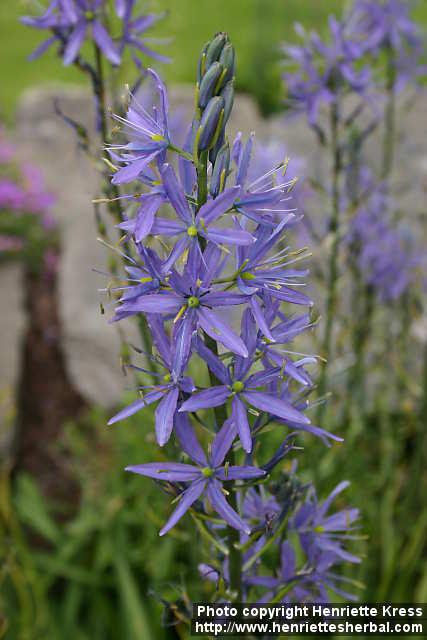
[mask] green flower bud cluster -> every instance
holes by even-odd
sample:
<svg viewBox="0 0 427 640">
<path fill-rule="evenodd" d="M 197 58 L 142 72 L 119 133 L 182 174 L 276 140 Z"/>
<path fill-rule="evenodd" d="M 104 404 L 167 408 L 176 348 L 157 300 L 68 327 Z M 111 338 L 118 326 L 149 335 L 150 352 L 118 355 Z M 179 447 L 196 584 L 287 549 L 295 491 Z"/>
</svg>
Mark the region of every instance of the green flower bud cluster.
<svg viewBox="0 0 427 640">
<path fill-rule="evenodd" d="M 208 153 L 213 166 L 213 185 L 211 185 L 211 194 L 215 197 L 220 193 L 225 183 L 224 178 L 228 171 L 230 154 L 228 144 L 225 140 L 225 127 L 230 115 L 233 104 L 234 94 L 235 50 L 226 33 L 220 32 L 210 41 L 206 44 L 199 59 L 197 78 L 195 108 L 196 106 L 195 122 L 194 153 L 197 157 L 203 152 Z"/>
</svg>

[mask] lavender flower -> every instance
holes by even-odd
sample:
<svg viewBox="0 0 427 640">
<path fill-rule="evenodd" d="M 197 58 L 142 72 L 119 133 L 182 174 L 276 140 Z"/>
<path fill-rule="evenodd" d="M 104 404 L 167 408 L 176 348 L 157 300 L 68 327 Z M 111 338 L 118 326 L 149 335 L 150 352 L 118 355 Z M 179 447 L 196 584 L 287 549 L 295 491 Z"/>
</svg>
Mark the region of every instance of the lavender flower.
<svg viewBox="0 0 427 640">
<path fill-rule="evenodd" d="M 159 108 L 153 107 L 151 114 L 132 96 L 126 119 L 118 115 L 112 116 L 123 126 L 124 134 L 131 140 L 123 145 L 110 145 L 110 152 L 114 160 L 125 165 L 115 173 L 112 180 L 113 184 L 121 184 L 130 182 L 138 178 L 150 164 L 154 160 L 164 163 L 166 150 L 170 143 L 168 121 L 168 100 L 166 88 L 157 73 L 153 69 L 148 69 L 148 73 L 155 81 L 159 99 Z M 117 152 L 122 152 L 118 156 Z"/>
<path fill-rule="evenodd" d="M 123 55 L 125 49 L 130 49 L 132 54 L 132 58 L 137 67 L 141 69 L 141 62 L 136 54 L 141 53 L 160 62 L 170 62 L 169 58 L 160 54 L 147 45 L 148 39 L 143 40 L 143 34 L 155 24 L 164 17 L 164 14 L 153 14 L 133 16 L 133 10 L 137 0 L 126 0 L 116 5 L 117 14 L 122 20 L 123 27 L 122 34 L 119 45 L 120 54 Z"/>
<path fill-rule="evenodd" d="M 40 44 L 31 56 L 31 60 L 37 58 L 44 53 L 54 44 L 58 44 L 60 52 L 64 65 L 70 65 L 79 59 L 83 45 L 89 38 L 93 41 L 105 57 L 112 65 L 119 65 L 125 48 L 129 47 L 157 59 L 164 58 L 147 47 L 140 36 L 162 16 L 149 15 L 134 17 L 133 12 L 135 5 L 135 0 L 124 0 L 116 3 L 116 13 L 123 24 L 122 35 L 116 43 L 108 29 L 112 16 L 107 21 L 108 3 L 104 0 L 52 0 L 42 16 L 26 16 L 20 19 L 22 23 L 37 29 L 50 31 L 52 35 Z M 134 55 L 135 62 L 140 66 L 138 58 Z"/>
<path fill-rule="evenodd" d="M 349 483 L 345 481 L 340 483 L 320 505 L 314 491 L 310 492 L 307 500 L 296 513 L 291 525 L 299 534 L 301 545 L 311 563 L 315 563 L 319 553 L 326 552 L 348 562 L 359 563 L 360 559 L 344 549 L 341 543 L 348 538 L 352 523 L 359 518 L 359 509 L 346 509 L 331 515 L 326 515 L 333 501 L 342 491 L 348 487 Z"/>
<path fill-rule="evenodd" d="M 266 474 L 263 470 L 250 466 L 224 466 L 223 461 L 232 444 L 235 437 L 235 432 L 232 425 L 229 421 L 225 423 L 212 442 L 211 453 L 207 458 L 196 438 L 188 420 L 184 417 L 180 417 L 176 422 L 175 429 L 183 449 L 198 466 L 179 463 L 151 463 L 127 467 L 126 470 L 159 480 L 181 483 L 191 483 L 180 495 L 180 503 L 160 532 L 160 536 L 166 534 L 180 519 L 191 506 L 198 499 L 205 493 L 209 500 L 213 509 L 232 527 L 250 535 L 250 529 L 246 522 L 233 510 L 227 502 L 222 491 L 222 483 L 240 479 L 253 479 L 261 477 Z"/>
<path fill-rule="evenodd" d="M 33 59 L 45 52 L 54 42 L 58 41 L 61 45 L 64 65 L 69 65 L 75 61 L 86 38 L 88 33 L 105 56 L 113 64 L 117 66 L 120 62 L 120 55 L 111 37 L 104 26 L 102 20 L 102 14 L 104 7 L 104 0 L 53 0 L 43 16 L 37 17 L 25 17 L 20 20 L 25 24 L 38 29 L 50 29 L 54 35 L 42 43 L 32 55 Z"/>
<path fill-rule="evenodd" d="M 149 324 L 153 340 L 153 344 L 157 350 L 159 355 L 156 359 L 157 369 L 163 369 L 165 373 L 155 372 L 156 381 L 154 385 L 139 388 L 141 392 L 147 392 L 140 399 L 135 401 L 111 418 L 107 424 L 111 425 L 132 415 L 155 402 L 160 401 L 155 413 L 155 426 L 157 442 L 161 447 L 169 440 L 178 408 L 180 393 L 189 394 L 195 390 L 194 382 L 190 377 L 182 375 L 187 362 L 181 362 L 182 371 L 173 371 L 173 364 L 175 360 L 175 350 L 176 344 L 170 340 L 164 329 L 163 323 L 160 317 L 154 315 L 149 318 Z M 132 368 L 143 373 L 150 374 L 145 368 L 132 365 Z"/>
<path fill-rule="evenodd" d="M 278 237 L 282 235 L 287 222 L 286 218 L 272 230 L 263 226 L 257 230 L 255 242 L 249 247 L 242 247 L 237 250 L 237 285 L 242 292 L 251 296 L 252 309 L 255 317 L 262 328 L 266 326 L 265 319 L 261 319 L 261 313 L 256 299 L 255 294 L 262 299 L 265 293 L 272 297 L 289 303 L 307 306 L 312 306 L 312 301 L 305 295 L 290 288 L 292 286 L 298 286 L 303 278 L 307 276 L 308 271 L 289 268 L 288 266 L 296 261 L 296 256 L 291 253 L 289 247 L 282 248 L 275 254 L 271 256 L 271 249 L 276 245 Z M 266 337 L 271 338 L 271 334 Z"/>
<path fill-rule="evenodd" d="M 337 95 L 341 95 L 350 90 L 354 92 L 363 98 L 367 97 L 371 88 L 371 76 L 368 66 L 359 64 L 363 54 L 363 49 L 356 38 L 349 37 L 348 28 L 346 21 L 339 22 L 333 17 L 329 17 L 329 40 L 325 43 L 316 32 L 307 33 L 301 25 L 296 25 L 296 33 L 304 39 L 304 45 L 285 45 L 283 49 L 286 57 L 286 64 L 290 69 L 284 73 L 283 77 L 287 88 L 290 105 L 296 110 L 303 111 L 307 116 L 309 124 L 315 127 L 318 123 L 319 109 L 322 104 L 334 104 Z"/>
<path fill-rule="evenodd" d="M 343 510 L 328 516 L 327 514 L 334 498 L 348 486 L 348 482 L 341 482 L 322 503 L 318 504 L 314 489 L 310 487 L 303 502 L 298 506 L 290 521 L 290 530 L 298 532 L 301 549 L 305 555 L 306 563 L 298 569 L 295 543 L 286 540 L 280 544 L 280 568 L 276 576 L 263 575 L 256 572 L 246 577 L 247 584 L 270 590 L 262 596 L 262 601 L 269 601 L 278 593 L 282 594 L 283 602 L 293 602 L 310 601 L 329 602 L 328 588 L 347 599 L 354 600 L 354 595 L 342 590 L 340 584 L 345 583 L 346 579 L 333 572 L 332 567 L 343 562 L 357 563 L 361 560 L 343 548 L 343 543 L 352 539 L 352 525 L 359 516 L 358 509 Z M 269 504 L 273 507 L 274 517 L 279 518 L 280 506 L 275 498 L 272 502 L 264 495 L 264 502 L 259 503 L 259 496 L 255 495 L 257 499 L 258 511 Z"/>
<path fill-rule="evenodd" d="M 353 217 L 347 241 L 352 245 L 357 247 L 357 264 L 367 285 L 372 288 L 382 301 L 393 301 L 401 297 L 414 281 L 416 276 L 416 270 L 422 259 L 421 253 L 412 235 L 401 226 L 393 224 L 390 220 L 390 197 L 384 184 L 376 185 L 370 170 L 366 169 L 359 176 L 360 187 L 362 194 L 367 194 Z"/>
<path fill-rule="evenodd" d="M 3 138 L 0 130 L 0 208 L 18 214 L 32 214 L 40 217 L 43 226 L 47 228 L 53 226 L 51 210 L 56 201 L 55 197 L 46 187 L 41 171 L 31 163 L 18 161 L 16 157 L 17 149 Z"/>
<path fill-rule="evenodd" d="M 55 200 L 54 195 L 46 189 L 42 174 L 38 168 L 28 162 L 19 162 L 17 148 L 8 142 L 0 129 L 0 251 L 1 257 L 12 258 L 22 257 L 32 268 L 38 268 L 47 261 L 50 254 L 57 255 L 56 242 L 56 235 L 57 223 L 53 215 L 52 210 Z"/>
<path fill-rule="evenodd" d="M 278 378 L 280 371 L 280 367 L 268 367 L 251 375 L 250 371 L 256 356 L 255 352 L 256 342 L 252 339 L 254 328 L 251 324 L 248 315 L 243 316 L 241 337 L 243 343 L 252 348 L 246 357 L 234 357 L 230 368 L 226 368 L 216 356 L 199 341 L 198 346 L 198 351 L 216 377 L 222 384 L 194 394 L 182 404 L 179 411 L 194 411 L 219 406 L 231 398 L 232 410 L 232 417 L 244 449 L 249 453 L 252 449 L 252 440 L 251 431 L 248 419 L 246 404 L 293 423 L 306 425 L 310 424 L 310 420 L 288 402 L 262 390 L 271 381 Z"/>
<path fill-rule="evenodd" d="M 376 2 L 369 0 L 355 0 L 349 13 L 348 20 L 350 37 L 356 40 L 364 52 L 376 57 L 383 50 L 388 50 L 392 52 L 392 60 L 397 76 L 397 85 L 401 88 L 408 80 L 415 79 L 419 76 L 425 74 L 425 66 L 419 63 L 424 51 L 423 35 L 420 28 L 410 16 L 411 2 L 404 0 L 383 0 Z"/>
<path fill-rule="evenodd" d="M 187 358 L 190 348 L 192 334 L 199 327 L 208 335 L 222 343 L 226 347 L 232 351 L 246 357 L 248 352 L 244 343 L 212 309 L 243 304 L 247 298 L 242 294 L 216 291 L 210 286 L 217 264 L 219 251 L 214 247 L 208 247 L 203 256 L 198 252 L 194 252 L 187 264 L 183 276 L 174 270 L 168 277 L 168 285 L 158 293 L 148 292 L 133 299 L 123 299 L 116 312 L 115 321 L 140 313 L 173 315 L 176 326 L 176 339 L 179 343 L 174 364 L 174 371 L 180 370 L 183 361 Z"/>
<path fill-rule="evenodd" d="M 239 228 L 233 229 L 223 229 L 209 226 L 214 222 L 232 209 L 240 193 L 240 187 L 236 186 L 226 190 L 216 198 L 208 201 L 195 213 L 194 208 L 190 207 L 187 201 L 185 193 L 179 184 L 172 167 L 168 164 L 164 164 L 160 169 L 164 187 L 167 197 L 180 219 L 176 221 L 158 217 L 151 230 L 152 235 L 160 235 L 172 237 L 183 236 L 177 243 L 167 262 L 168 266 L 175 263 L 183 253 L 193 246 L 198 247 L 199 237 L 217 244 L 248 245 L 254 242 L 253 236 L 249 232 Z"/>
<path fill-rule="evenodd" d="M 241 185 L 242 189 L 241 197 L 236 204 L 236 210 L 252 221 L 274 228 L 278 220 L 291 220 L 294 209 L 289 207 L 283 208 L 285 203 L 291 200 L 291 191 L 295 183 L 295 178 L 289 180 L 287 176 L 287 162 L 283 159 L 268 170 L 262 167 L 263 173 L 257 172 L 256 177 L 252 179 L 248 179 L 249 175 L 253 176 L 255 172 L 251 167 L 252 153 L 254 142 L 254 134 L 251 135 L 244 145 L 240 132 L 235 138 L 231 152 L 231 157 L 236 166 L 236 173 L 235 178 L 236 184 Z M 255 168 L 259 164 L 255 162 Z"/>
</svg>

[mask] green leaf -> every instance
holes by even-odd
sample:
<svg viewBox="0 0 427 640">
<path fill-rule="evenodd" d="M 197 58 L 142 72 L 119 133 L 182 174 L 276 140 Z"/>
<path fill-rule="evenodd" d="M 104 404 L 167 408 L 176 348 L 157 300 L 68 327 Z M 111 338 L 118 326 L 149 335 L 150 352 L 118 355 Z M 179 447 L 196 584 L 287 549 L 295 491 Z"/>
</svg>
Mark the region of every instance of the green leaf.
<svg viewBox="0 0 427 640">
<path fill-rule="evenodd" d="M 116 573 L 123 607 L 126 613 L 126 619 L 129 629 L 129 633 L 126 637 L 137 640 L 155 637 L 151 629 L 147 613 L 138 587 L 128 562 L 124 555 L 120 551 L 115 555 L 114 564 Z"/>
<path fill-rule="evenodd" d="M 46 503 L 35 482 L 28 475 L 20 475 L 17 481 L 17 490 L 15 498 L 15 505 L 18 513 L 23 522 L 32 528 L 38 533 L 51 542 L 58 545 L 62 539 L 62 534 L 58 526 L 50 515 Z"/>
</svg>

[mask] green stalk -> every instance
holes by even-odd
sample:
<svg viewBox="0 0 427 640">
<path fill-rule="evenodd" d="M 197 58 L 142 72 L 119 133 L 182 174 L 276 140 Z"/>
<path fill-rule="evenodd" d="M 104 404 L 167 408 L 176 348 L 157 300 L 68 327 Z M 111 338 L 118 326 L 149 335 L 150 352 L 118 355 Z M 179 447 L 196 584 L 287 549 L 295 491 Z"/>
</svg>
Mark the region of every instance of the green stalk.
<svg viewBox="0 0 427 640">
<path fill-rule="evenodd" d="M 349 263 L 352 282 L 352 343 L 355 362 L 351 369 L 348 381 L 348 396 L 343 423 L 351 425 L 350 434 L 354 435 L 361 423 L 361 419 L 365 417 L 366 396 L 365 392 L 366 364 L 365 360 L 367 343 L 371 332 L 371 325 L 374 307 L 374 293 L 372 287 L 364 284 L 362 274 L 358 264 L 361 248 L 360 241 L 354 239 L 350 246 L 350 258 Z M 351 170 L 349 178 L 350 215 L 347 223 L 351 224 L 351 217 L 357 210 L 360 205 L 362 196 L 359 185 L 361 154 L 363 141 L 357 128 L 350 139 L 350 158 Z"/>
<path fill-rule="evenodd" d="M 384 366 L 393 374 L 387 378 L 386 385 L 382 391 L 379 410 L 379 418 L 381 438 L 380 443 L 380 489 L 383 493 L 379 512 L 380 526 L 382 531 L 381 560 L 381 581 L 379 591 L 383 599 L 386 595 L 392 575 L 392 570 L 396 549 L 396 540 L 394 522 L 394 516 L 395 498 L 393 488 L 393 480 L 395 473 L 395 459 L 392 409 L 395 396 L 396 384 L 395 362 L 396 350 L 395 341 L 390 320 L 395 314 L 393 307 L 389 307 L 386 311 L 383 329 L 385 338 L 384 351 Z M 395 83 L 396 78 L 394 56 L 392 45 L 387 45 L 386 89 L 387 101 L 384 118 L 383 156 L 381 178 L 385 181 L 389 181 L 393 171 L 395 150 L 395 133 L 396 114 Z"/>
<path fill-rule="evenodd" d="M 379 517 L 383 543 L 381 547 L 381 584 L 380 588 L 381 598 L 386 598 L 387 587 L 391 578 L 391 573 L 396 550 L 396 541 L 394 521 L 394 509 L 396 501 L 395 491 L 396 473 L 395 433 L 393 429 L 392 409 L 394 397 L 394 386 L 389 380 L 379 398 L 380 453 L 380 469 L 379 478 L 382 495 L 379 511 Z M 393 309 L 389 306 L 385 311 L 386 324 L 384 328 L 385 338 L 385 361 L 392 370 L 394 369 L 392 354 L 395 339 L 388 319 L 392 317 Z"/>
<path fill-rule="evenodd" d="M 388 45 L 387 52 L 386 89 L 387 101 L 384 118 L 385 122 L 383 144 L 383 148 L 382 171 L 381 176 L 383 180 L 389 178 L 392 172 L 394 163 L 395 139 L 396 106 L 395 91 L 396 76 L 394 56 L 392 47 Z"/>
<path fill-rule="evenodd" d="M 354 370 L 354 387 L 357 391 L 358 399 L 361 404 L 362 416 L 365 412 L 365 363 L 366 353 L 368 340 L 371 332 L 371 324 L 374 308 L 374 293 L 371 286 L 367 285 L 362 289 L 360 298 L 363 302 L 362 311 L 354 337 L 354 348 L 356 356 L 356 362 Z"/>
<path fill-rule="evenodd" d="M 227 538 L 229 566 L 229 578 L 230 590 L 234 595 L 233 597 L 237 603 L 242 601 L 242 554 L 241 550 L 237 548 L 240 540 L 238 531 L 232 527 L 227 526 Z M 207 201 L 207 170 L 208 152 L 206 151 L 200 154 L 197 170 L 198 193 L 197 210 Z M 217 429 L 221 427 L 228 417 L 226 405 L 222 405 L 213 409 L 217 426 Z M 206 336 L 205 340 L 206 344 L 212 351 L 216 355 L 218 355 L 217 343 L 212 337 Z M 236 492 L 230 490 L 229 495 L 229 503 L 234 510 L 237 510 L 237 499 Z M 213 387 L 222 384 L 213 373 L 209 371 L 210 382 Z M 227 457 L 227 463 L 231 466 L 235 464 L 235 457 L 232 448 Z M 202 249 L 206 246 L 203 238 L 199 239 Z M 231 489 L 232 484 L 224 483 Z"/>
<path fill-rule="evenodd" d="M 420 419 L 422 422 L 423 427 L 425 427 L 425 421 L 427 414 L 427 341 L 424 346 L 423 370 L 422 381 L 422 400 L 420 410 Z"/>
<path fill-rule="evenodd" d="M 331 353 L 332 338 L 337 305 L 338 261 L 339 257 L 340 239 L 339 219 L 340 215 L 340 177 L 342 169 L 342 156 L 339 141 L 339 104 L 335 102 L 331 105 L 330 117 L 332 168 L 332 178 L 331 217 L 328 231 L 332 238 L 332 244 L 329 256 L 327 284 L 327 298 L 325 327 L 322 348 L 322 354 L 326 361 L 321 373 L 319 381 L 318 392 L 319 397 L 324 396 L 328 385 L 328 363 Z M 320 403 L 318 413 L 318 423 L 322 425 L 326 407 L 325 403 Z"/>
<path fill-rule="evenodd" d="M 367 348 L 370 336 L 375 299 L 372 287 L 363 284 L 360 272 L 357 268 L 353 273 L 354 285 L 353 297 L 355 301 L 353 335 L 353 352 L 356 359 L 349 376 L 348 391 L 348 398 L 344 415 L 343 424 L 350 424 L 349 444 L 358 433 L 367 414 L 366 395 L 366 380 L 367 376 L 366 361 Z"/>
</svg>

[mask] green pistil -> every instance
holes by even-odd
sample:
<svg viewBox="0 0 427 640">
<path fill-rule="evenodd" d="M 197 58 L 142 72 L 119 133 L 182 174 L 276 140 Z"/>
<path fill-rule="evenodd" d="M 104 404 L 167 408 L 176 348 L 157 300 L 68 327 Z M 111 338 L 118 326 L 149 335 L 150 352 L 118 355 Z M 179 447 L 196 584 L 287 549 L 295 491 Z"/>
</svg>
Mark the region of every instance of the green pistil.
<svg viewBox="0 0 427 640">
<path fill-rule="evenodd" d="M 241 273 L 241 278 L 245 280 L 251 280 L 255 279 L 255 275 L 249 272 L 245 272 Z"/>
<path fill-rule="evenodd" d="M 151 137 L 152 140 L 155 141 L 164 141 L 165 139 L 163 135 L 159 134 L 153 134 Z"/>
<path fill-rule="evenodd" d="M 235 381 L 232 385 L 232 391 L 235 393 L 240 393 L 244 388 L 244 383 L 241 381 Z"/>
<path fill-rule="evenodd" d="M 163 380 L 165 383 L 169 383 L 171 380 L 171 373 L 170 375 L 169 373 L 164 375 Z"/>
<path fill-rule="evenodd" d="M 187 305 L 190 308 L 195 308 L 199 306 L 200 302 L 198 298 L 194 296 L 192 296 L 188 298 Z"/>
<path fill-rule="evenodd" d="M 202 475 L 207 478 L 212 477 L 214 474 L 214 469 L 213 469 L 209 467 L 206 467 L 201 470 Z"/>
<path fill-rule="evenodd" d="M 188 236 L 192 237 L 196 237 L 198 233 L 198 231 L 196 226 L 192 225 L 187 228 L 187 232 Z"/>
<path fill-rule="evenodd" d="M 313 531 L 316 533 L 323 533 L 324 531 L 324 527 L 320 525 L 313 527 Z"/>
<path fill-rule="evenodd" d="M 95 13 L 92 11 L 89 10 L 84 13 L 84 14 L 87 21 L 93 21 L 95 18 Z"/>
</svg>

